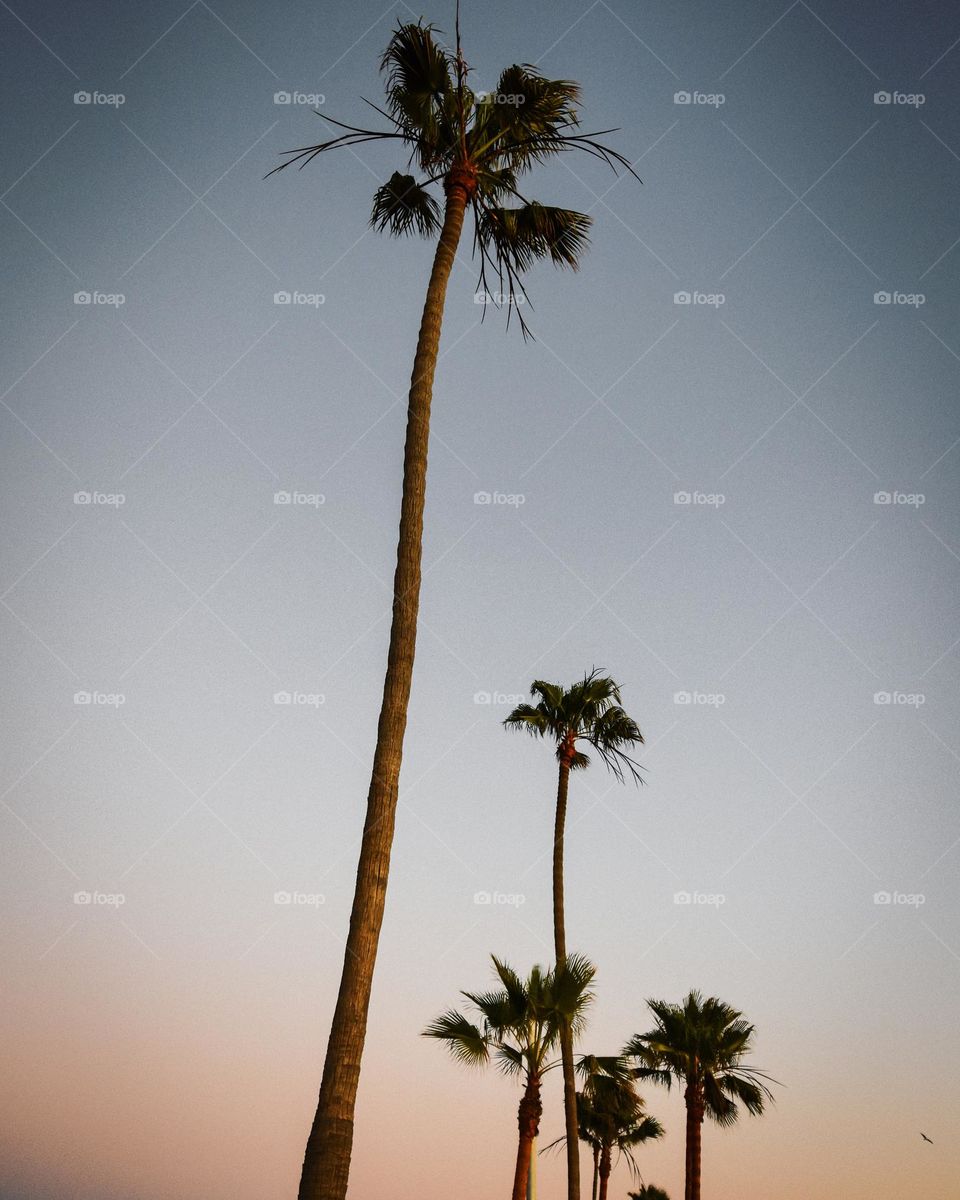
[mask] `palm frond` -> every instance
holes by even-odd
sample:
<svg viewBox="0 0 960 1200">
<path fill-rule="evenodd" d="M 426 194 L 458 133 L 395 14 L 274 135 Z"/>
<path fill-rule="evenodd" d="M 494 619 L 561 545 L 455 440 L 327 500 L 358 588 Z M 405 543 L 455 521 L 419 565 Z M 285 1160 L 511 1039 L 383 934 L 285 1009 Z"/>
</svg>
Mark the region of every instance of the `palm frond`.
<svg viewBox="0 0 960 1200">
<path fill-rule="evenodd" d="M 549 258 L 556 265 L 576 269 L 588 242 L 588 232 L 593 220 L 587 215 L 571 210 L 548 206 L 532 201 L 519 207 L 502 207 L 485 203 L 481 205 L 478 226 L 479 240 L 505 270 L 522 275 L 538 260 Z"/>
<path fill-rule="evenodd" d="M 396 235 L 415 233 L 425 236 L 435 233 L 441 226 L 441 210 L 437 200 L 414 177 L 394 172 L 390 179 L 376 191 L 369 223 L 380 232 L 387 230 Z"/>
</svg>

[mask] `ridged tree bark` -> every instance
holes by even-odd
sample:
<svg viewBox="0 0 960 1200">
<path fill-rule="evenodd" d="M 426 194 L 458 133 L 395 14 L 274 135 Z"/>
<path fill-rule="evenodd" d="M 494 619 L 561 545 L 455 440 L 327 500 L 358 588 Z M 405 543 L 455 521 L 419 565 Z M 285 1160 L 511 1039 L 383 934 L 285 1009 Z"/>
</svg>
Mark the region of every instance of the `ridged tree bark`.
<svg viewBox="0 0 960 1200">
<path fill-rule="evenodd" d="M 559 973 L 566 961 L 563 864 L 564 858 L 564 834 L 570 766 L 575 752 L 575 740 L 569 733 L 561 745 L 554 838 L 553 865 L 553 906 L 556 966 Z M 560 1033 L 561 1060 L 563 1080 L 567 1166 L 568 1200 L 580 1200 L 579 1146 L 572 1031 L 569 1022 L 563 1021 Z"/>
<path fill-rule="evenodd" d="M 592 1200 L 598 1200 L 599 1163 L 599 1155 L 600 1153 L 598 1145 L 594 1145 L 592 1150 L 593 1158 Z"/>
<path fill-rule="evenodd" d="M 542 1107 L 539 1076 L 531 1075 L 528 1079 L 518 1110 L 518 1148 L 512 1194 L 512 1200 L 526 1200 L 528 1179 L 530 1171 L 535 1142 L 539 1129 Z"/>
<path fill-rule="evenodd" d="M 599 1200 L 607 1200 L 609 1178 L 611 1173 L 612 1165 L 611 1145 L 604 1144 L 601 1151 L 599 1163 Z"/>
<path fill-rule="evenodd" d="M 376 954 L 383 918 L 398 795 L 398 785 L 414 660 L 421 575 L 422 537 L 431 400 L 446 291 L 463 225 L 466 205 L 476 178 L 466 169 L 454 167 L 447 178 L 445 212 L 426 295 L 409 391 L 398 546 L 389 648 L 374 760 L 340 985 L 326 1053 L 317 1109 L 306 1148 L 298 1200 L 345 1200 L 352 1149 L 354 1114 Z"/>
<path fill-rule="evenodd" d="M 689 1190 L 690 1200 L 700 1200 L 701 1170 L 701 1152 L 702 1128 L 704 1117 L 704 1106 L 702 1098 L 697 1096 L 694 1101 L 692 1108 L 692 1119 L 690 1127 L 691 1139 L 690 1162 L 690 1186 Z"/>
</svg>

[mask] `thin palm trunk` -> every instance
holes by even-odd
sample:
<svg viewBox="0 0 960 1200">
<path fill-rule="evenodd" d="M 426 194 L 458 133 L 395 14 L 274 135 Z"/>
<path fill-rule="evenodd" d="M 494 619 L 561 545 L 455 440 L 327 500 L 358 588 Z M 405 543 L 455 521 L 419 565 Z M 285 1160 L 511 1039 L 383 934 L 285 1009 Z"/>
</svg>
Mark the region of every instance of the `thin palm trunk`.
<svg viewBox="0 0 960 1200">
<path fill-rule="evenodd" d="M 573 739 L 567 738 L 563 747 L 564 755 L 560 762 L 555 823 L 553 866 L 553 907 L 556 963 L 558 971 L 562 969 L 566 959 L 563 865 L 564 855 L 564 832 L 570 767 L 569 763 L 574 747 Z M 562 1021 L 560 1039 L 564 1097 L 568 1193 L 568 1200 L 580 1200 L 578 1124 L 574 1067 L 572 1030 L 568 1021 Z"/>
<path fill-rule="evenodd" d="M 318 1106 L 306 1148 L 298 1200 L 345 1200 L 353 1139 L 353 1122 L 375 961 L 384 910 L 397 803 L 400 768 L 414 660 L 421 574 L 422 537 L 431 400 L 446 290 L 463 224 L 469 186 L 453 170 L 448 181 L 445 214 L 426 295 L 409 392 L 399 535 L 390 640 L 375 754 L 340 986 L 325 1057 Z"/>
<path fill-rule="evenodd" d="M 537 1147 L 537 1141 L 535 1136 L 531 1149 L 531 1154 L 526 1192 L 526 1200 L 537 1200 L 537 1166 L 538 1162 Z"/>
<path fill-rule="evenodd" d="M 518 1115 L 518 1127 L 519 1135 L 517 1156 L 512 1194 L 512 1200 L 526 1200 L 528 1181 L 530 1175 L 536 1137 L 539 1131 L 539 1124 L 542 1111 L 539 1076 L 532 1074 L 528 1078 L 524 1093 L 519 1104 Z"/>
<path fill-rule="evenodd" d="M 611 1159 L 611 1149 L 610 1145 L 605 1143 L 602 1147 L 599 1164 L 599 1200 L 607 1200 L 608 1184 L 612 1166 Z"/>
<path fill-rule="evenodd" d="M 685 1183 L 684 1200 L 690 1200 L 692 1176 L 691 1159 L 694 1138 L 693 1129 L 693 1084 L 688 1082 L 685 1092 L 686 1118 L 685 1145 Z"/>
<path fill-rule="evenodd" d="M 592 1193 L 592 1200 L 598 1200 L 599 1168 L 599 1146 L 593 1145 L 593 1170 Z"/>
<path fill-rule="evenodd" d="M 702 1103 L 694 1103 L 692 1114 L 690 1164 L 690 1185 L 689 1190 L 690 1200 L 700 1200 L 701 1164 L 701 1142 L 704 1111 Z"/>
</svg>

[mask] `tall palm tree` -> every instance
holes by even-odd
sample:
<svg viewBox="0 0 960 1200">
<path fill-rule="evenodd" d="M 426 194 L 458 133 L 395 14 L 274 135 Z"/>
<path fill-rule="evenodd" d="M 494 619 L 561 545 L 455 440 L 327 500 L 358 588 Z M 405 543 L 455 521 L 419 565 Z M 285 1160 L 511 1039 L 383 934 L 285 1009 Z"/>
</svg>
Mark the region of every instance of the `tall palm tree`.
<svg viewBox="0 0 960 1200">
<path fill-rule="evenodd" d="M 441 46 L 429 24 L 400 24 L 382 57 L 386 107 L 372 106 L 388 122 L 388 128 L 370 129 L 323 118 L 342 133 L 321 143 L 291 151 L 278 171 L 297 163 L 302 167 L 327 151 L 383 140 L 394 140 L 424 178 L 396 172 L 375 192 L 370 222 L 380 231 L 437 238 L 409 387 L 399 534 L 388 657 L 356 882 L 339 990 L 326 1053 L 317 1110 L 306 1148 L 299 1200 L 343 1200 L 346 1193 L 353 1137 L 353 1120 L 376 954 L 383 917 L 417 629 L 430 409 L 446 291 L 468 205 L 474 216 L 474 244 L 484 288 L 489 267 L 509 299 L 524 292 L 522 276 L 540 258 L 576 269 L 587 243 L 590 217 L 576 211 L 543 205 L 521 194 L 521 178 L 532 166 L 577 149 L 634 173 L 624 157 L 596 140 L 604 132 L 580 134 L 577 111 L 580 89 L 573 81 L 547 79 L 531 66 L 513 64 L 502 72 L 495 92 L 476 96 L 469 87 L 458 31 L 456 54 Z M 432 191 L 443 191 L 443 208 Z"/>
<path fill-rule="evenodd" d="M 443 1040 L 456 1060 L 467 1065 L 485 1066 L 493 1058 L 505 1074 L 523 1079 L 524 1089 L 518 1108 L 518 1146 L 511 1200 L 524 1200 L 542 1110 L 541 1089 L 542 1077 L 558 1063 L 550 1060 L 556 1049 L 562 1025 L 582 1026 L 593 995 L 591 988 L 596 969 L 582 956 L 571 956 L 562 967 L 547 971 L 535 965 L 526 981 L 494 956 L 494 966 L 502 988 L 486 993 L 462 993 L 471 1003 L 481 1018 L 478 1024 L 456 1010 L 448 1010 L 428 1026 L 423 1035 Z"/>
<path fill-rule="evenodd" d="M 669 1088 L 674 1078 L 683 1083 L 686 1108 L 686 1145 L 685 1200 L 700 1200 L 701 1154 L 701 1132 L 705 1114 L 723 1128 L 739 1119 L 739 1103 L 752 1115 L 760 1115 L 773 1095 L 766 1081 L 775 1082 L 768 1075 L 742 1061 L 753 1049 L 754 1026 L 745 1020 L 742 1013 L 713 996 L 704 1000 L 699 991 L 692 990 L 681 1004 L 647 1000 L 657 1024 L 650 1032 L 636 1035 L 625 1047 L 624 1054 L 637 1060 L 636 1075 Z"/>
<path fill-rule="evenodd" d="M 503 722 L 508 729 L 517 729 L 554 742 L 559 766 L 553 850 L 553 913 L 556 963 L 561 965 L 566 955 L 563 872 L 564 834 L 570 771 L 587 767 L 591 759 L 577 747 L 581 741 L 593 747 L 610 770 L 621 780 L 628 774 L 639 783 L 639 769 L 627 751 L 644 741 L 637 723 L 622 709 L 620 690 L 615 681 L 595 668 L 567 690 L 560 684 L 537 680 L 531 686 L 531 696 L 537 704 L 520 704 Z M 568 1200 L 579 1200 L 579 1157 L 575 1075 L 572 1031 L 561 1031 L 568 1184 Z"/>
</svg>

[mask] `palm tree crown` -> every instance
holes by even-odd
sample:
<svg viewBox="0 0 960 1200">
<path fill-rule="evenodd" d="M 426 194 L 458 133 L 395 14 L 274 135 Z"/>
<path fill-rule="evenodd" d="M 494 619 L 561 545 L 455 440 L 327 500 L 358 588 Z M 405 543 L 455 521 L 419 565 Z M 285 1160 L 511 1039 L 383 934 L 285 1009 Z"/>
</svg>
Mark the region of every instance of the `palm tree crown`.
<svg viewBox="0 0 960 1200">
<path fill-rule="evenodd" d="M 762 1115 L 766 1100 L 773 1100 L 766 1073 L 741 1061 L 753 1048 L 754 1026 L 745 1020 L 742 1013 L 715 997 L 704 999 L 698 991 L 692 990 L 681 1004 L 649 1000 L 648 1004 L 656 1020 L 656 1027 L 647 1033 L 636 1035 L 625 1048 L 624 1054 L 638 1060 L 637 1076 L 668 1087 L 675 1077 L 693 1091 L 693 1098 L 718 1125 L 728 1126 L 737 1120 L 739 1113 L 738 1101 L 752 1115 Z"/>
<path fill-rule="evenodd" d="M 619 684 L 595 668 L 568 689 L 559 684 L 538 680 L 531 685 L 531 695 L 538 703 L 518 705 L 503 722 L 506 727 L 526 731 L 533 737 L 550 738 L 556 742 L 558 760 L 572 769 L 582 769 L 589 765 L 589 755 L 577 749 L 576 742 L 585 742 L 596 750 L 603 762 L 622 781 L 627 772 L 636 782 L 641 782 L 640 770 L 625 748 L 643 744 L 644 738 L 637 724 L 622 708 Z"/>
<path fill-rule="evenodd" d="M 574 955 L 567 958 L 564 968 L 558 971 L 534 966 L 526 980 L 494 956 L 492 961 L 502 987 L 485 993 L 462 993 L 478 1013 L 478 1023 L 452 1008 L 427 1026 L 422 1035 L 444 1041 L 453 1057 L 464 1065 L 484 1066 L 492 1060 L 506 1075 L 543 1074 L 557 1065 L 550 1059 L 557 1046 L 562 1022 L 568 1020 L 576 1032 L 583 1027 L 588 1007 L 594 998 L 592 988 L 595 970 L 585 957 Z"/>
<path fill-rule="evenodd" d="M 591 217 L 573 210 L 544 205 L 523 195 L 519 184 L 526 171 L 558 154 L 580 150 L 635 175 L 626 157 L 596 140 L 613 129 L 580 134 L 578 112 L 580 87 L 572 81 L 548 79 L 530 64 L 514 64 L 504 69 L 493 92 L 474 92 L 467 84 L 468 69 L 458 43 L 455 53 L 441 44 L 432 24 L 399 24 L 380 62 L 385 84 L 385 107 L 370 105 L 390 123 L 388 129 L 369 129 L 326 117 L 322 118 L 344 132 L 320 143 L 285 152 L 289 157 L 276 171 L 296 163 L 302 167 L 327 150 L 392 139 L 409 151 L 407 169 L 415 164 L 423 178 L 397 171 L 375 192 L 371 216 L 373 227 L 394 234 L 433 235 L 442 227 L 442 208 L 431 189 L 436 185 L 463 189 L 474 215 L 474 247 L 480 258 L 481 284 L 485 289 L 488 266 L 497 276 L 500 294 L 527 299 L 521 277 L 535 261 L 548 258 L 556 265 L 576 268 L 586 244 Z M 525 334 L 528 330 L 518 309 L 517 315 Z"/>
</svg>

